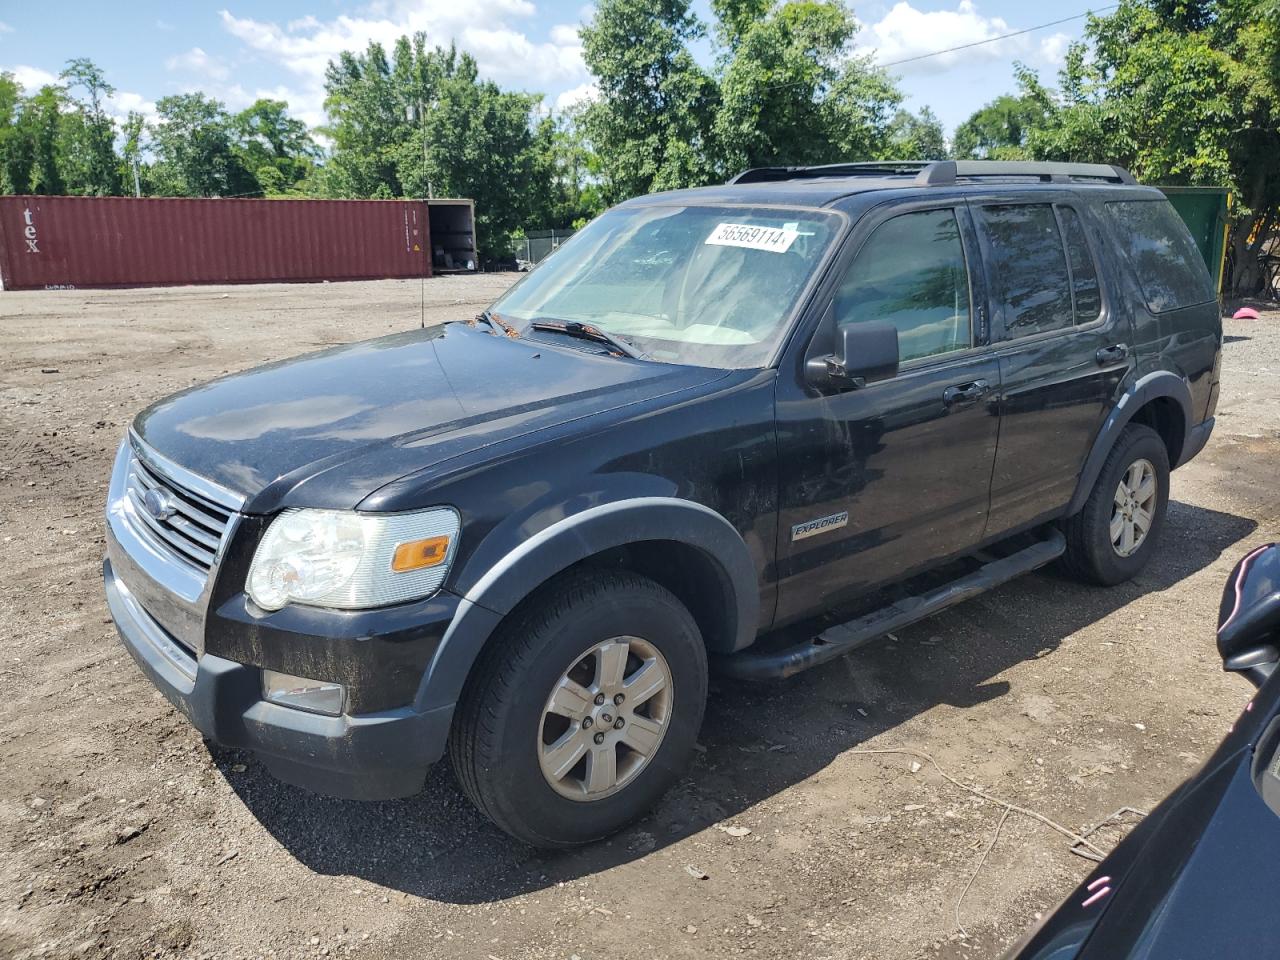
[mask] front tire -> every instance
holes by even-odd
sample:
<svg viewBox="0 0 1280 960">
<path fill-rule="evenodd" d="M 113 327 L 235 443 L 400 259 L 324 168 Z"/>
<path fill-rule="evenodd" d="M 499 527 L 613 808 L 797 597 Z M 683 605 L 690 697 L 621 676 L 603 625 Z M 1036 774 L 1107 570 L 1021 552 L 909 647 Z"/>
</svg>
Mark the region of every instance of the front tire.
<svg viewBox="0 0 1280 960">
<path fill-rule="evenodd" d="M 449 740 L 456 777 L 472 802 L 501 829 L 521 841 L 543 848 L 569 847 L 606 837 L 648 811 L 685 770 L 705 711 L 707 655 L 696 622 L 677 598 L 656 582 L 629 572 L 584 571 L 555 582 L 509 617 L 483 653 L 466 686 Z"/>
<path fill-rule="evenodd" d="M 1108 457 L 1083 508 L 1064 522 L 1067 546 L 1061 565 L 1073 576 L 1084 581 L 1107 586 L 1119 584 L 1137 575 L 1146 565 L 1156 547 L 1164 522 L 1168 503 L 1170 470 L 1167 450 L 1159 434 L 1145 425 L 1131 424 L 1125 427 Z"/>
</svg>

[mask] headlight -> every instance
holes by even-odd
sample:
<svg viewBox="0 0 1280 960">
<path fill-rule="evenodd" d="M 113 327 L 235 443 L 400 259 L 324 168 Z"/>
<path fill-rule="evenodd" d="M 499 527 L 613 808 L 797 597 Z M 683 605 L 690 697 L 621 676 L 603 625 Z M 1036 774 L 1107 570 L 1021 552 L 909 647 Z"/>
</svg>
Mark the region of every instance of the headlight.
<svg viewBox="0 0 1280 960">
<path fill-rule="evenodd" d="M 460 517 L 451 508 L 435 508 L 419 512 L 376 514 L 310 509 L 287 509 L 272 522 L 257 549 L 248 576 L 247 591 L 257 606 L 274 611 L 291 602 L 344 609 L 370 608 L 422 598 L 436 591 L 444 580 L 456 546 Z"/>
</svg>

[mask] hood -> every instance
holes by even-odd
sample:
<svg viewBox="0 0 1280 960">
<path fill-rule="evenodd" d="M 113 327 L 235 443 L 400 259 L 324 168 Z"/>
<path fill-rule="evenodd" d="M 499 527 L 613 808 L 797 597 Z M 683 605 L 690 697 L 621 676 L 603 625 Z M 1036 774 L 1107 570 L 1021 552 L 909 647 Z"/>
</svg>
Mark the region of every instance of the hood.
<svg viewBox="0 0 1280 960">
<path fill-rule="evenodd" d="M 620 358 L 570 346 L 509 339 L 459 322 L 331 349 L 228 376 L 161 400 L 137 416 L 133 429 L 144 442 L 177 463 L 244 496 L 249 512 L 266 512 L 287 504 L 348 509 L 378 488 L 409 473 L 499 441 L 703 384 L 724 377 L 723 371 Z"/>
</svg>

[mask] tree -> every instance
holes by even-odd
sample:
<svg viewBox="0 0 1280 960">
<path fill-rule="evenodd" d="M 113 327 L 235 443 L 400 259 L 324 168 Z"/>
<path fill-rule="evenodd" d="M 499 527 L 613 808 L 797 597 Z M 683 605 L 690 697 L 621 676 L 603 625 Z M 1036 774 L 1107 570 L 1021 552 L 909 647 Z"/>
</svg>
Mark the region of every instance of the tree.
<svg viewBox="0 0 1280 960">
<path fill-rule="evenodd" d="M 31 142 L 23 125 L 22 116 L 24 105 L 21 85 L 17 83 L 12 73 L 0 73 L 0 193 L 26 193 L 30 191 L 34 154 Z"/>
<path fill-rule="evenodd" d="M 1033 74 L 1018 64 L 1015 68 L 1020 88 L 1018 95 L 1002 95 L 984 105 L 956 128 L 953 140 L 953 152 L 956 157 L 964 159 L 1021 160 L 1030 159 L 1031 152 L 1028 141 L 1033 131 L 1043 126 L 1054 110 L 1054 104 Z"/>
<path fill-rule="evenodd" d="M 86 57 L 70 60 L 60 75 L 68 94 L 67 105 L 72 109 L 62 115 L 60 139 L 61 164 L 66 188 L 71 194 L 104 196 L 118 194 L 120 190 L 119 172 L 114 148 L 115 122 L 105 111 L 105 101 L 115 93 L 115 88 L 108 83 L 102 70 Z M 83 98 L 77 99 L 70 95 L 78 89 L 83 89 Z"/>
<path fill-rule="evenodd" d="M 887 141 L 883 159 L 920 160 L 946 159 L 949 155 L 941 122 L 929 107 L 925 106 L 915 115 L 903 109 L 896 112 L 888 125 L 885 136 Z"/>
<path fill-rule="evenodd" d="M 121 180 L 126 186 L 125 193 L 132 191 L 138 195 L 142 195 L 144 165 L 143 160 L 146 123 L 144 116 L 136 111 L 130 111 L 122 127 L 123 148 L 121 158 Z"/>
<path fill-rule="evenodd" d="M 232 121 L 221 102 L 199 93 L 188 93 L 161 98 L 156 106 L 159 119 L 152 131 L 153 148 L 157 159 L 155 174 L 160 191 L 170 195 L 200 197 L 235 196 L 253 195 L 259 192 L 257 183 L 245 166 L 235 147 Z"/>
<path fill-rule="evenodd" d="M 720 83 L 720 104 L 714 128 L 721 153 L 721 169 L 728 174 L 753 166 L 777 164 L 815 164 L 875 158 L 884 152 L 889 121 L 902 96 L 883 72 L 872 67 L 868 59 L 850 55 L 850 45 L 858 26 L 849 10 L 836 0 L 792 0 L 779 4 L 720 0 L 716 8 L 722 17 L 719 34 L 727 46 Z"/>
<path fill-rule="evenodd" d="M 371 43 L 364 54 L 343 53 L 326 68 L 326 111 L 330 121 L 323 131 L 333 140 L 333 153 L 324 175 L 324 187 L 329 195 L 357 197 L 394 197 L 404 195 L 397 173 L 397 157 L 412 128 L 418 124 L 430 91 L 427 75 L 413 69 L 414 57 L 421 57 L 425 39 L 420 36 L 411 41 L 403 37 L 396 45 L 397 66 L 394 72 L 401 85 L 393 80 L 393 66 L 381 44 Z"/>
<path fill-rule="evenodd" d="M 231 125 L 236 141 L 236 150 L 242 164 L 255 178 L 266 197 L 290 194 L 308 177 L 321 155 L 304 122 L 289 116 L 287 102 L 278 100 L 260 99 L 234 117 Z"/>
<path fill-rule="evenodd" d="M 713 158 L 716 152 L 712 137 L 718 90 L 712 78 L 696 61 L 688 46 L 706 36 L 706 28 L 690 10 L 689 0 L 601 0 L 590 23 L 581 28 L 584 58 L 596 81 L 600 97 L 586 108 L 583 126 L 601 161 L 601 194 L 609 204 L 638 194 L 711 182 L 715 177 Z"/>
<path fill-rule="evenodd" d="M 55 85 L 45 85 L 36 94 L 23 101 L 16 126 L 18 137 L 25 141 L 30 158 L 28 189 L 35 194 L 58 195 L 66 193 L 65 182 L 59 162 L 59 139 L 62 113 L 66 100 L 63 89 Z"/>
<path fill-rule="evenodd" d="M 587 137 L 581 119 L 586 107 L 580 105 L 571 107 L 560 115 L 547 115 L 538 122 L 534 135 L 535 182 L 546 185 L 546 189 L 534 197 L 534 211 L 529 225 L 547 228 L 569 228 L 584 224 L 605 209 L 601 194 L 599 159 Z"/>
<path fill-rule="evenodd" d="M 476 200 L 476 243 L 482 258 L 504 256 L 510 251 L 513 232 L 529 223 L 539 197 L 546 194 L 546 183 L 538 178 L 531 117 L 540 100 L 537 96 L 501 91 L 493 82 L 480 80 L 475 59 L 451 46 L 422 53 L 408 76 L 427 80 L 433 98 L 424 101 L 420 123 L 410 129 L 395 157 L 397 178 L 407 196 L 467 197 Z"/>
<path fill-rule="evenodd" d="M 1280 4 L 1275 0 L 1124 0 L 1113 14 L 1091 18 L 1086 33 L 1093 55 L 1090 61 L 1082 47 L 1073 51 L 1062 74 L 1058 102 L 1028 139 L 1033 156 L 1122 163 L 1148 183 L 1231 186 L 1238 205 L 1229 230 L 1234 263 L 1233 292 L 1237 297 L 1257 292 L 1261 279 L 1258 255 L 1280 228 L 1280 74 Z"/>
</svg>

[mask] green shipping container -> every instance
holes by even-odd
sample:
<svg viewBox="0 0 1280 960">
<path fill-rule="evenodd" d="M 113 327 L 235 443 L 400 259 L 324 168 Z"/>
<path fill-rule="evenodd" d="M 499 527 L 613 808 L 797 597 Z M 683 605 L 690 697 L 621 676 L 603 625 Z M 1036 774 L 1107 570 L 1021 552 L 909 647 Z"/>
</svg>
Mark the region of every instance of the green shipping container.
<svg viewBox="0 0 1280 960">
<path fill-rule="evenodd" d="M 1227 187 L 1158 186 L 1187 225 L 1215 283 L 1215 287 L 1221 294 L 1226 248 L 1230 193 Z"/>
</svg>

